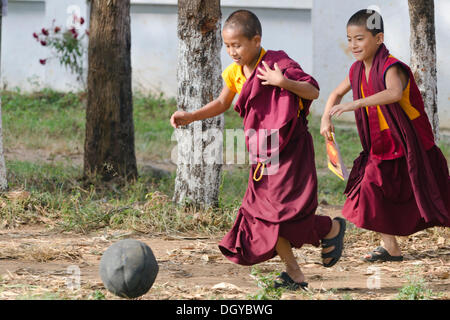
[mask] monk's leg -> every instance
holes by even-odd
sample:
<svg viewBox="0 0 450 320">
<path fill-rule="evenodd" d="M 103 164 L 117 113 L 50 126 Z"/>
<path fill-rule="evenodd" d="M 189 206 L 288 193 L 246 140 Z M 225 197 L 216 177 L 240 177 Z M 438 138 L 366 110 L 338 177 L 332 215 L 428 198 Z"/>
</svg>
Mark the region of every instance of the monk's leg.
<svg viewBox="0 0 450 320">
<path fill-rule="evenodd" d="M 384 248 L 386 249 L 391 256 L 401 256 L 401 250 L 398 244 L 396 237 L 392 235 L 389 235 L 381 233 L 380 234 L 382 238 Z"/>
<path fill-rule="evenodd" d="M 276 246 L 276 250 L 278 254 L 286 266 L 286 271 L 289 276 L 296 282 L 300 283 L 305 281 L 305 277 L 300 268 L 293 253 L 291 244 L 288 240 L 282 237 L 279 237 Z"/>
</svg>

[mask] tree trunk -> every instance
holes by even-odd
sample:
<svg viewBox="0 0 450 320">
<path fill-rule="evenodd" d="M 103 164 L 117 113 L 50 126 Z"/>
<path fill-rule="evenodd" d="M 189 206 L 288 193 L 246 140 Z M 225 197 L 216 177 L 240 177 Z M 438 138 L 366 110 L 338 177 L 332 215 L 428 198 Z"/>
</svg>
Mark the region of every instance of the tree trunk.
<svg viewBox="0 0 450 320">
<path fill-rule="evenodd" d="M 84 162 L 84 173 L 86 177 L 96 173 L 106 180 L 119 176 L 130 180 L 137 177 L 137 169 L 135 152 L 131 76 L 131 58 L 130 53 L 131 43 L 130 20 L 130 0 L 92 0 L 91 5 L 89 46 L 88 53 L 88 85 L 86 119 L 86 130 Z"/>
<path fill-rule="evenodd" d="M 436 140 L 439 140 L 439 124 L 437 102 L 437 84 L 436 51 L 435 23 L 434 4 L 434 0 L 408 0 L 411 30 L 410 40 L 411 52 L 411 68 L 414 74 L 415 79 L 421 92 L 424 102 L 426 111 L 433 129 Z"/>
<path fill-rule="evenodd" d="M 6 168 L 3 149 L 3 143 L 2 124 L 1 103 L 1 96 L 0 99 L 0 191 L 4 191 L 8 188 L 6 173 Z M 1 0 L 0 1 L 0 67 L 1 65 L 1 39 L 2 27 L 3 5 Z M 1 75 L 0 73 L 0 77 L 1 79 Z"/>
<path fill-rule="evenodd" d="M 178 89 L 177 100 L 178 110 L 191 111 L 198 109 L 218 97 L 222 87 L 220 51 L 222 45 L 220 0 L 178 0 L 178 39 L 179 37 L 177 76 Z M 179 204 L 188 204 L 198 207 L 217 207 L 222 168 L 222 144 L 224 121 L 224 116 L 220 115 L 213 118 L 194 122 L 184 128 L 176 130 L 178 145 L 177 174 L 175 182 L 174 201 Z"/>
</svg>

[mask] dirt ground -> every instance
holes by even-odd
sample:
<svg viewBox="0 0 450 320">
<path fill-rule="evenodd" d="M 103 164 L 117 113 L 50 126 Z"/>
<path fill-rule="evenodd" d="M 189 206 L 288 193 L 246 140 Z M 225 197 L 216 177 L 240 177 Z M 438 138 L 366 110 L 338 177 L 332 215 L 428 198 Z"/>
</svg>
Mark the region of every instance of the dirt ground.
<svg viewBox="0 0 450 320">
<path fill-rule="evenodd" d="M 139 299 L 248 299 L 263 290 L 258 285 L 259 276 L 285 270 L 279 257 L 256 266 L 260 275 L 256 277 L 251 275 L 252 267 L 235 265 L 222 256 L 217 245 L 224 234 L 209 237 L 193 235 L 140 234 L 127 231 L 100 231 L 86 235 L 49 229 L 43 226 L 24 226 L 14 229 L 0 229 L 0 299 L 119 299 L 104 288 L 98 272 L 101 256 L 109 246 L 120 239 L 131 238 L 143 241 L 152 248 L 159 265 L 159 273 L 151 290 Z M 419 232 L 409 237 L 400 237 L 399 241 L 405 258 L 403 262 L 394 262 L 367 264 L 359 258 L 379 245 L 379 239 L 374 233 L 360 230 L 348 225 L 344 253 L 339 263 L 330 269 L 321 266 L 320 249 L 309 245 L 294 251 L 309 284 L 309 292 L 284 292 L 280 299 L 396 299 L 400 289 L 409 286 L 411 290 L 422 290 L 429 299 L 450 299 L 450 242 L 448 230 L 437 228 Z M 55 157 L 49 159 L 37 152 L 33 153 L 35 158 L 30 159 L 30 153 L 17 150 L 6 154 L 7 159 L 55 161 Z M 333 216 L 340 216 L 340 208 L 321 204 L 317 213 Z M 74 155 L 71 160 L 79 163 L 79 156 Z M 161 169 L 172 169 L 157 163 Z"/>
<path fill-rule="evenodd" d="M 0 299 L 119 299 L 105 289 L 98 272 L 101 255 L 109 246 L 120 239 L 131 238 L 143 241 L 151 247 L 159 264 L 159 273 L 151 290 L 139 299 L 248 299 L 262 290 L 257 284 L 257 279 L 251 275 L 252 268 L 233 264 L 223 257 L 217 247 L 222 235 L 212 238 L 189 236 L 146 235 L 123 231 L 98 232 L 86 235 L 48 230 L 43 227 L 34 226 L 10 230 L 0 230 Z M 427 290 L 431 290 L 433 299 L 450 299 L 450 251 L 449 240 L 438 236 L 437 241 L 430 242 L 430 238 L 435 238 L 436 230 L 420 232 L 408 238 L 400 239 L 405 258 L 404 262 L 393 262 L 369 264 L 359 260 L 369 249 L 378 244 L 377 238 L 371 233 L 350 228 L 347 234 L 344 254 L 339 263 L 331 268 L 321 267 L 320 248 L 308 246 L 294 251 L 311 289 L 307 292 L 285 292 L 280 299 L 396 299 L 400 289 L 409 283 L 411 277 L 423 281 Z M 283 271 L 283 265 L 277 257 L 257 266 L 260 274 Z M 338 215 L 338 208 L 321 207 L 322 212 Z"/>
</svg>

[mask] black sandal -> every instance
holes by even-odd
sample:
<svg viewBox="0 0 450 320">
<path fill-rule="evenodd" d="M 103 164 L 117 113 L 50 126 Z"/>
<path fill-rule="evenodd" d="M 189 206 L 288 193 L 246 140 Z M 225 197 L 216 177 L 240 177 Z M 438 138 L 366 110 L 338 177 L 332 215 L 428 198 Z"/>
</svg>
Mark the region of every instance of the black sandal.
<svg viewBox="0 0 450 320">
<path fill-rule="evenodd" d="M 372 252 L 368 253 L 370 255 L 370 259 L 365 257 L 362 259 L 366 262 L 371 262 L 382 261 L 380 262 L 394 261 L 398 262 L 399 261 L 403 261 L 403 256 L 391 256 L 386 249 L 380 246 L 375 249 Z"/>
<path fill-rule="evenodd" d="M 344 238 L 346 227 L 346 223 L 345 219 L 339 217 L 333 218 L 340 223 L 340 228 L 339 232 L 337 236 L 331 239 L 321 239 L 322 248 L 328 248 L 334 246 L 334 249 L 330 252 L 321 254 L 322 259 L 332 258 L 330 262 L 326 264 L 323 262 L 323 266 L 328 268 L 334 266 L 339 260 L 341 258 L 344 246 Z"/>
<path fill-rule="evenodd" d="M 285 288 L 289 290 L 295 291 L 299 289 L 305 290 L 306 291 L 308 286 L 308 282 L 301 282 L 299 283 L 294 281 L 286 272 L 282 272 L 278 278 L 277 276 L 277 280 L 280 280 L 274 282 L 274 288 Z"/>
</svg>

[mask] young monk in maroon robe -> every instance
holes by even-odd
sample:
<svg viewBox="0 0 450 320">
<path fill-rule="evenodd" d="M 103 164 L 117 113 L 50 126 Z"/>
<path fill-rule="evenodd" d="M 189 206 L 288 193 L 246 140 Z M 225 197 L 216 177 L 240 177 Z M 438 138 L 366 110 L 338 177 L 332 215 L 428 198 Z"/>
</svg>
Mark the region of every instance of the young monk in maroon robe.
<svg viewBox="0 0 450 320">
<path fill-rule="evenodd" d="M 374 11 L 360 10 L 348 21 L 347 30 L 349 48 L 357 60 L 351 67 L 349 76 L 333 91 L 328 100 L 322 119 L 321 134 L 329 139 L 332 128 L 331 119 L 333 115 L 338 116 L 344 112 L 355 111 L 356 122 L 363 149 L 359 157 L 355 160 L 345 192 L 347 198 L 343 210 L 343 215 L 358 227 L 379 232 L 384 244 L 364 257 L 364 261 L 401 261 L 403 257 L 395 236 L 406 236 L 433 226 L 450 226 L 450 180 L 447 162 L 441 151 L 435 144 L 432 129 L 424 109 L 424 104 L 410 68 L 390 54 L 384 44 L 383 18 Z M 352 88 L 354 102 L 340 104 L 342 98 Z"/>
<path fill-rule="evenodd" d="M 257 17 L 249 11 L 240 10 L 233 13 L 225 22 L 222 34 L 228 53 L 234 61 L 222 74 L 226 85 L 218 98 L 200 109 L 191 113 L 178 111 L 172 115 L 171 123 L 175 127 L 221 114 L 229 108 L 235 95 L 240 94 L 234 108 L 243 118 L 245 132 L 249 134 L 246 140 L 248 150 L 257 163 L 252 164 L 247 189 L 233 227 L 219 244 L 220 251 L 230 260 L 241 265 L 253 265 L 270 259 L 278 254 L 286 264 L 286 272 L 282 272 L 275 285 L 292 289 L 305 288 L 307 284 L 292 252 L 292 247 L 300 247 L 304 244 L 311 244 L 317 246 L 322 242 L 323 266 L 330 267 L 338 261 L 342 253 L 345 228 L 345 219 L 332 220 L 328 217 L 315 215 L 317 204 L 317 182 L 312 138 L 308 131 L 306 116 L 313 99 L 318 98 L 319 90 L 318 83 L 282 51 L 265 51 L 261 46 L 261 26 Z M 260 134 L 273 131 L 278 134 L 278 144 L 269 139 L 268 135 Z M 260 148 L 264 143 L 268 144 L 265 151 Z M 273 161 L 276 155 L 279 161 Z"/>
</svg>

